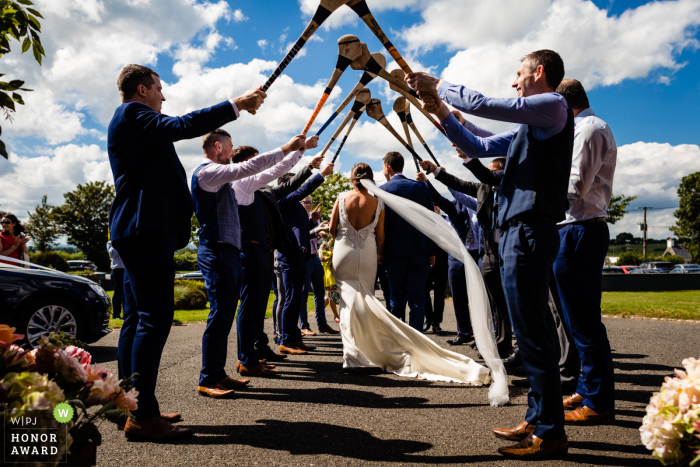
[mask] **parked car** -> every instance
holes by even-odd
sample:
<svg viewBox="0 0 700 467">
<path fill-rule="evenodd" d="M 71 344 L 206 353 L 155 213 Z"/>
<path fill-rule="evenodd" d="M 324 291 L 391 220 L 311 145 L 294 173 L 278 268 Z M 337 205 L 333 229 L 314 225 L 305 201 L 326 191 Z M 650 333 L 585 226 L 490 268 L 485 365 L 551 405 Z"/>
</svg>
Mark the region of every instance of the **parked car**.
<svg viewBox="0 0 700 467">
<path fill-rule="evenodd" d="M 641 268 L 637 268 L 630 271 L 630 274 L 664 274 L 669 272 L 668 270 L 657 268 L 643 268 L 639 267 Z"/>
<path fill-rule="evenodd" d="M 700 273 L 700 265 L 694 264 L 677 264 L 671 272 L 672 273 Z"/>
<path fill-rule="evenodd" d="M 87 270 L 96 271 L 97 267 L 93 262 L 84 260 L 68 260 L 67 262 L 71 271 L 78 271 Z"/>
<path fill-rule="evenodd" d="M 641 264 L 640 267 L 642 269 L 662 269 L 666 272 L 669 272 L 674 269 L 674 265 L 672 263 L 661 261 L 655 262 L 646 262 Z"/>
<path fill-rule="evenodd" d="M 175 279 L 188 280 L 193 280 L 204 281 L 204 279 L 201 271 L 193 271 L 195 272 L 184 273 L 175 275 Z"/>
<path fill-rule="evenodd" d="M 51 332 L 61 332 L 89 343 L 95 342 L 109 333 L 109 314 L 110 300 L 104 289 L 94 282 L 79 276 L 41 269 L 26 269 L 0 263 L 0 322 L 17 328 L 16 333 L 25 335 L 24 346 L 37 347 L 40 337 Z"/>
<path fill-rule="evenodd" d="M 618 266 L 625 272 L 623 273 L 628 274 L 634 269 L 640 268 L 638 267 L 640 266 L 633 265 L 624 265 L 622 266 Z"/>
<path fill-rule="evenodd" d="M 625 274 L 625 272 L 621 267 L 615 266 L 604 266 L 603 269 L 602 273 L 605 274 Z"/>
</svg>

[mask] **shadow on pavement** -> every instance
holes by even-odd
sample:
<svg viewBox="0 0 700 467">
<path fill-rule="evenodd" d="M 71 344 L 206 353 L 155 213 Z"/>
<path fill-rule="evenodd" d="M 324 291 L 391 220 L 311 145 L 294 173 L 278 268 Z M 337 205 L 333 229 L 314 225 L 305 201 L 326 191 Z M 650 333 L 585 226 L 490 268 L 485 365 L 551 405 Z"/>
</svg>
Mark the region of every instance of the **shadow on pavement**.
<svg viewBox="0 0 700 467">
<path fill-rule="evenodd" d="M 90 345 L 87 350 L 89 351 L 92 356 L 92 362 L 100 364 L 115 361 L 117 361 L 117 346 L 98 346 Z"/>
<path fill-rule="evenodd" d="M 418 441 L 402 440 L 382 440 L 363 430 L 329 424 L 309 422 L 291 422 L 276 420 L 257 420 L 258 425 L 191 426 L 198 434 L 193 438 L 185 439 L 176 444 L 208 445 L 213 444 L 241 444 L 269 450 L 285 451 L 292 455 L 329 455 L 366 461 L 394 463 L 461 464 L 490 461 L 502 461 L 503 457 L 499 455 L 461 456 L 413 455 L 433 448 L 432 444 Z M 281 460 L 282 463 L 291 463 L 293 459 Z"/>
</svg>

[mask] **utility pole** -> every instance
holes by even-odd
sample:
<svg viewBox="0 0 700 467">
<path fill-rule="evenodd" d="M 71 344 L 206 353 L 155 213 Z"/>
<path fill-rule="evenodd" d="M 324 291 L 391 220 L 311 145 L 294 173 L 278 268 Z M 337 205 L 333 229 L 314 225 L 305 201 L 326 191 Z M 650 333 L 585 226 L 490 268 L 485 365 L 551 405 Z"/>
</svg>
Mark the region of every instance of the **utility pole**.
<svg viewBox="0 0 700 467">
<path fill-rule="evenodd" d="M 653 209 L 653 207 L 649 207 L 643 206 L 645 207 L 640 207 L 636 208 L 637 210 L 642 209 L 643 211 L 643 222 L 641 226 L 643 233 L 643 238 L 642 236 L 643 242 L 643 256 L 646 257 L 647 255 L 647 218 L 646 220 L 647 214 L 647 209 Z"/>
</svg>

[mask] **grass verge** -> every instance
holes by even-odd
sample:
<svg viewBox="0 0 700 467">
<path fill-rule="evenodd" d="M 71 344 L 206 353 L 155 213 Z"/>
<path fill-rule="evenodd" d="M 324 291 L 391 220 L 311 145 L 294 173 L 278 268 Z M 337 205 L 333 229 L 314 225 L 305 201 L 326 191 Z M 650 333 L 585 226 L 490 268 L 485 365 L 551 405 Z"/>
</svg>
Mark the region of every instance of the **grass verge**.
<svg viewBox="0 0 700 467">
<path fill-rule="evenodd" d="M 700 320 L 700 291 L 669 291 L 667 292 L 603 292 L 601 305 L 603 314 L 655 318 Z"/>
</svg>

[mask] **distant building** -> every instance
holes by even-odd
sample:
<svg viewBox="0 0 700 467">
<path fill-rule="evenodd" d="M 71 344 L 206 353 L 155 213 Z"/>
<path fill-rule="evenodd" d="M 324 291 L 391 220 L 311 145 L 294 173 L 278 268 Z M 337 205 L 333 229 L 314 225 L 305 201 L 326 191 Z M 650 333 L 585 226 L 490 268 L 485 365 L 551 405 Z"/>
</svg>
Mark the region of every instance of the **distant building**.
<svg viewBox="0 0 700 467">
<path fill-rule="evenodd" d="M 687 250 L 681 245 L 676 245 L 674 238 L 667 238 L 667 247 L 662 256 L 662 257 L 668 254 L 680 256 L 684 259 L 686 264 L 691 261 L 691 256 Z"/>
</svg>

